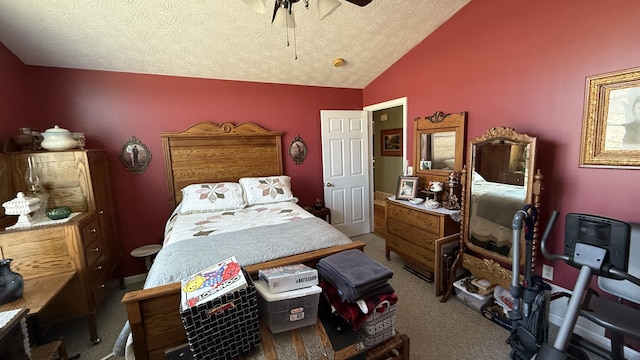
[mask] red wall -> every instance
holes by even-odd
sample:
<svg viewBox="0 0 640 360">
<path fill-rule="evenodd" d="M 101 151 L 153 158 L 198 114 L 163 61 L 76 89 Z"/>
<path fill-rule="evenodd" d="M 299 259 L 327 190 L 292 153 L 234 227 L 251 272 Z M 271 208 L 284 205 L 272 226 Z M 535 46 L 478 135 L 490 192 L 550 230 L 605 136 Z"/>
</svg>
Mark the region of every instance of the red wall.
<svg viewBox="0 0 640 360">
<path fill-rule="evenodd" d="M 0 44 L 0 138 L 4 139 L 16 133 L 18 127 L 31 126 L 43 130 L 56 124 L 69 129 L 87 133 L 87 146 L 108 149 L 117 203 L 126 276 L 144 271 L 144 265 L 126 254 L 139 245 L 157 242 L 169 211 L 159 132 L 183 129 L 199 121 L 234 122 L 252 121 L 269 129 L 284 131 L 284 149 L 298 133 L 308 144 L 311 152 L 303 165 L 296 165 L 286 156 L 285 172 L 294 178 L 294 190 L 304 205 L 322 196 L 319 109 L 353 109 L 407 96 L 409 119 L 430 114 L 437 110 L 449 112 L 469 111 L 468 138 L 476 137 L 492 126 L 506 125 L 539 138 L 539 166 L 545 176 L 543 226 L 550 210 L 556 208 L 563 212 L 586 212 L 640 223 L 640 216 L 633 205 L 640 202 L 637 183 L 640 178 L 638 170 L 578 168 L 585 78 L 590 75 L 640 66 L 639 29 L 636 16 L 640 11 L 640 2 L 629 0 L 606 2 L 598 0 L 570 0 L 527 3 L 508 0 L 484 0 L 471 2 L 363 90 L 309 87 L 48 68 L 25 66 Z M 143 175 L 132 175 L 117 160 L 121 147 L 130 136 L 135 136 L 148 146 L 153 158 L 149 169 Z M 555 283 L 571 289 L 577 272 L 563 264 L 556 264 Z M 564 222 L 561 218 L 551 240 L 558 251 Z"/>
<path fill-rule="evenodd" d="M 29 126 L 43 130 L 57 124 L 72 131 L 85 131 L 88 148 L 104 148 L 108 152 L 119 223 L 125 276 L 145 272 L 143 262 L 128 256 L 129 252 L 140 245 L 159 242 L 164 230 L 164 224 L 170 213 L 160 136 L 160 132 L 182 130 L 200 121 L 241 123 L 253 122 L 267 129 L 283 131 L 284 172 L 292 177 L 292 186 L 302 205 L 313 205 L 316 198 L 323 198 L 319 111 L 323 109 L 362 109 L 362 90 L 297 86 L 120 73 L 23 66 L 26 70 L 27 94 L 33 113 L 25 120 L 13 123 L 4 131 L 0 131 L 3 138 L 15 134 L 19 126 Z M 142 175 L 134 175 L 125 169 L 118 157 L 122 147 L 131 136 L 136 136 L 147 146 L 152 155 L 150 166 Z M 309 155 L 303 164 L 297 166 L 287 154 L 288 146 L 298 134 L 309 146 Z"/>
<path fill-rule="evenodd" d="M 4 144 L 4 140 L 9 136 L 18 134 L 18 128 L 24 126 L 18 124 L 25 124 L 28 117 L 27 110 L 26 84 L 24 80 L 26 72 L 26 68 L 20 60 L 16 57 L 0 42 L 0 144 Z"/>
<path fill-rule="evenodd" d="M 606 2 L 599 0 L 575 0 L 526 2 L 506 0 L 484 0 L 471 2 L 384 73 L 364 89 L 364 106 L 407 95 L 409 119 L 430 114 L 438 110 L 449 112 L 469 112 L 467 132 L 468 139 L 481 135 L 491 127 L 505 125 L 538 138 L 538 164 L 544 175 L 544 201 L 541 222 L 544 227 L 551 209 L 561 210 L 561 216 L 550 242 L 556 251 L 562 251 L 564 216 L 568 211 L 595 214 L 640 223 L 640 212 L 636 209 L 640 199 L 639 170 L 579 168 L 579 159 L 585 80 L 587 76 L 640 66 L 640 28 L 636 20 L 640 11 L 640 2 L 633 0 Z M 562 263 L 555 263 L 554 283 L 572 289 L 578 271 Z"/>
</svg>

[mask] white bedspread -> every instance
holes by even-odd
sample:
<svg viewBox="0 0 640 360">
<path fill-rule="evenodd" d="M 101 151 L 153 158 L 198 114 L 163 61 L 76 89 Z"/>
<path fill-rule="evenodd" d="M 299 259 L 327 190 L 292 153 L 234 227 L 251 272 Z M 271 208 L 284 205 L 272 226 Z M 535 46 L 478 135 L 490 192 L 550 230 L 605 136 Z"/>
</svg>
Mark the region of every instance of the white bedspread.
<svg viewBox="0 0 640 360">
<path fill-rule="evenodd" d="M 351 242 L 349 238 L 329 224 L 307 212 L 293 202 L 284 202 L 250 207 L 240 210 L 217 213 L 182 215 L 176 217 L 175 211 L 166 226 L 167 237 L 150 270 L 144 285 L 145 289 L 179 281 L 195 273 L 231 256 L 235 256 L 241 266 L 245 266 L 302 253 L 326 248 Z M 126 355 L 128 359 L 133 357 L 132 341 L 128 321 L 118 338 L 114 347 L 114 353 L 119 356 Z"/>
<path fill-rule="evenodd" d="M 176 208 L 165 227 L 164 246 L 168 245 L 179 241 L 228 232 L 263 226 L 280 224 L 314 216 L 293 202 L 279 202 L 275 203 L 249 206 L 242 209 L 203 213 L 195 213 L 187 215 L 178 215 L 180 205 Z"/>
<path fill-rule="evenodd" d="M 513 233 L 511 223 L 516 211 L 522 209 L 526 195 L 526 190 L 524 186 L 498 183 L 481 180 L 474 180 L 472 187 L 472 193 L 470 215 L 470 234 L 476 241 L 492 243 L 495 247 L 511 247 Z"/>
</svg>

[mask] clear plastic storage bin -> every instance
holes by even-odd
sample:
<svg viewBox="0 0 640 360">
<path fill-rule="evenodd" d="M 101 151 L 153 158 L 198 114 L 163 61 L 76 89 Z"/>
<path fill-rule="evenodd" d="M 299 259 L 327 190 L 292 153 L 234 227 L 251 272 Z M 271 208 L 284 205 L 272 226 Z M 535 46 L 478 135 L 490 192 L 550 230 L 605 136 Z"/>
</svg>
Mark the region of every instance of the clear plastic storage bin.
<svg viewBox="0 0 640 360">
<path fill-rule="evenodd" d="M 277 293 L 270 293 L 266 284 L 262 281 L 256 281 L 255 285 L 258 295 L 258 308 L 260 317 L 267 325 L 273 334 L 286 331 L 293 329 L 315 324 L 317 320 L 318 308 L 320 294 L 323 290 L 318 286 L 312 286 L 300 289 Z"/>
</svg>

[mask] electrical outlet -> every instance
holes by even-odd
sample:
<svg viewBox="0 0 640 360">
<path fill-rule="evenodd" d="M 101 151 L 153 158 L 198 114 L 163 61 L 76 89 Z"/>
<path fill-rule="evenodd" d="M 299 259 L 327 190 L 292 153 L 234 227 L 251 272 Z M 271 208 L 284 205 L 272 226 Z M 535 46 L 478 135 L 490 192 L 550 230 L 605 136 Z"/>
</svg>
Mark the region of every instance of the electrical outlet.
<svg viewBox="0 0 640 360">
<path fill-rule="evenodd" d="M 548 280 L 553 281 L 553 275 L 554 269 L 553 267 L 549 265 L 543 264 L 542 271 L 542 278 Z"/>
</svg>

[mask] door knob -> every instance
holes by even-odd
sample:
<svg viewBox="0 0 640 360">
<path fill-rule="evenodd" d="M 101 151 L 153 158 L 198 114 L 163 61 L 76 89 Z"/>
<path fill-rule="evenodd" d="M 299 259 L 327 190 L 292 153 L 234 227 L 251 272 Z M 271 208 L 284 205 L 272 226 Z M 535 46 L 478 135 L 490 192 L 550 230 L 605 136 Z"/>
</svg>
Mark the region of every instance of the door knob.
<svg viewBox="0 0 640 360">
<path fill-rule="evenodd" d="M 329 182 L 327 182 L 326 185 L 328 187 L 333 187 L 333 184 Z"/>
</svg>

